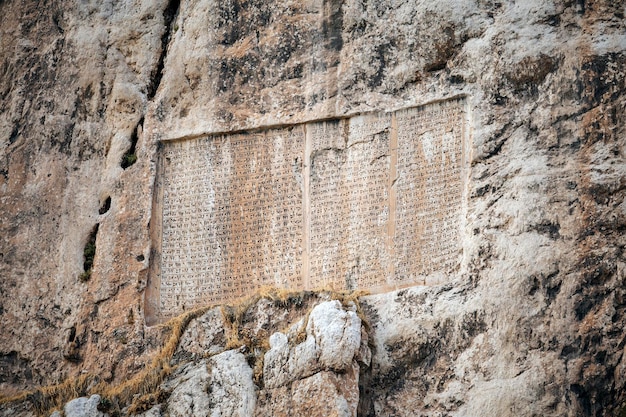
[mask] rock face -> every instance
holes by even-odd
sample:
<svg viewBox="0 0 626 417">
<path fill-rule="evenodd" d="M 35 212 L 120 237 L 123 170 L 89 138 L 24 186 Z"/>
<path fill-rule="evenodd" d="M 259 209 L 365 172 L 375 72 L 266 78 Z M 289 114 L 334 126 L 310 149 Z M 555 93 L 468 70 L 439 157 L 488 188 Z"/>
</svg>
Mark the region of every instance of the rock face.
<svg viewBox="0 0 626 417">
<path fill-rule="evenodd" d="M 282 333 L 275 333 L 269 338 L 270 349 L 264 356 L 263 378 L 264 388 L 259 394 L 259 405 L 254 415 L 261 416 L 269 415 L 278 416 L 302 415 L 356 417 L 359 399 L 359 361 L 370 359 L 359 357 L 361 345 L 361 321 L 353 310 L 344 311 L 337 300 L 318 304 L 311 312 L 306 327 L 306 337 L 304 341 L 292 347 L 286 335 Z M 368 368 L 370 362 L 362 364 Z M 367 346 L 363 348 L 369 353 Z"/>
<path fill-rule="evenodd" d="M 0 392 L 7 395 L 85 375 L 99 376 L 74 404 L 92 404 L 100 394 L 102 413 L 110 413 L 101 384 L 116 386 L 157 361 L 174 326 L 145 326 L 145 293 L 154 244 L 153 192 L 160 141 L 408 108 L 463 95 L 467 103 L 470 144 L 463 221 L 457 236 L 463 251 L 460 266 L 438 283 L 359 298 L 359 316 L 349 304 L 310 294 L 284 302 L 264 297 L 241 309 L 214 309 L 190 320 L 173 354 L 165 379 L 154 384 L 167 398 L 153 397 L 139 412 L 158 415 L 517 416 L 612 416 L 624 411 L 626 370 L 624 337 L 626 214 L 626 24 L 624 5 L 612 0 L 576 1 L 286 1 L 137 0 L 125 2 L 46 2 L 5 0 L 0 3 L 0 317 Z M 0 415 L 33 415 L 39 396 L 32 394 L 23 401 L 1 402 Z"/>
<path fill-rule="evenodd" d="M 75 399 L 67 403 L 64 408 L 64 415 L 67 417 L 103 417 L 106 415 L 97 409 L 101 399 L 99 395 L 93 395 L 89 398 L 82 397 Z"/>
<path fill-rule="evenodd" d="M 243 354 L 237 351 L 229 350 L 212 357 L 209 361 L 202 360 L 185 365 L 168 381 L 160 388 L 167 393 L 168 400 L 165 405 L 159 404 L 151 408 L 145 415 L 160 415 L 164 412 L 172 416 L 225 416 L 240 417 L 252 415 L 255 408 L 255 386 L 252 380 L 252 370 L 249 366 Z"/>
</svg>

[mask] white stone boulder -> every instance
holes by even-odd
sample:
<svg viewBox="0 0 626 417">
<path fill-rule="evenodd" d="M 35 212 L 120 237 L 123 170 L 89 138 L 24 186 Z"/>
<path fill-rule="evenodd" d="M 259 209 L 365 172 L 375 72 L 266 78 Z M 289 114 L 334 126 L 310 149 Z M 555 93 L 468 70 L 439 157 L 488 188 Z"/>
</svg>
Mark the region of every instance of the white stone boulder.
<svg viewBox="0 0 626 417">
<path fill-rule="evenodd" d="M 64 406 L 64 411 L 65 417 L 104 417 L 108 415 L 102 412 L 97 409 L 101 398 L 99 395 L 93 395 L 90 397 L 80 397 L 70 401 Z"/>
<path fill-rule="evenodd" d="M 352 367 L 353 361 L 358 354 L 361 343 L 361 320 L 353 309 L 345 310 L 339 301 L 334 300 L 320 303 L 311 311 L 306 328 L 306 340 L 292 348 L 288 343 L 287 336 L 281 333 L 275 333 L 270 338 L 270 350 L 265 354 L 264 363 L 264 382 L 266 388 L 277 388 L 295 380 L 305 378 L 323 370 L 338 372 L 343 372 Z"/>
</svg>

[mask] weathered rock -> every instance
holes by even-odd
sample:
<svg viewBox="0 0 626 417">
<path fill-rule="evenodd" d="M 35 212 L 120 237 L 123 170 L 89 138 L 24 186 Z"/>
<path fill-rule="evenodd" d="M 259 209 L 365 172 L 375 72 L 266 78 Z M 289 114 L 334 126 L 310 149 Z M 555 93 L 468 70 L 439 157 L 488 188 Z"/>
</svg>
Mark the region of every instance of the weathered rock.
<svg viewBox="0 0 626 417">
<path fill-rule="evenodd" d="M 146 327 L 144 296 L 155 236 L 151 236 L 153 191 L 159 140 L 345 116 L 370 111 L 390 111 L 463 95 L 467 103 L 470 164 L 465 176 L 461 267 L 441 285 L 406 289 L 361 299 L 372 347 L 371 368 L 360 370 L 360 415 L 618 416 L 626 402 L 624 344 L 626 192 L 626 73 L 625 5 L 615 1 L 437 1 L 250 2 L 182 1 L 142 0 L 122 2 L 46 2 L 6 0 L 0 2 L 0 317 L 0 392 L 8 394 L 90 373 L 117 384 L 148 365 L 168 334 L 165 327 Z M 259 389 L 256 415 L 296 415 L 293 398 L 301 398 L 302 414 L 342 413 L 344 403 L 352 413 L 354 401 L 337 386 L 354 387 L 354 358 L 340 375 L 329 368 L 346 365 L 347 355 L 324 357 L 329 370 L 309 359 L 322 342 L 312 335 L 316 348 L 305 339 L 297 356 L 277 335 L 267 356 L 277 364 L 265 373 L 277 387 Z M 260 341 L 296 322 L 301 316 L 265 300 L 249 310 L 242 329 Z M 177 360 L 193 359 L 223 344 L 208 315 L 183 340 Z M 192 363 L 198 387 L 177 379 L 179 413 L 190 413 L 185 391 L 210 410 L 209 394 L 198 389 L 212 384 L 212 374 Z M 85 246 L 94 234 L 96 247 L 91 275 L 83 275 Z M 0 415 L 34 415 L 21 404 L 2 404 Z M 338 401 L 313 405 L 305 393 L 322 393 Z M 150 413 L 169 413 L 171 399 Z M 294 371 L 302 376 L 289 383 L 282 373 Z M 291 369 L 292 357 L 305 358 Z"/>
<path fill-rule="evenodd" d="M 282 333 L 275 333 L 270 338 L 270 350 L 265 354 L 263 379 L 264 389 L 259 395 L 259 405 L 255 415 L 273 415 L 280 416 L 301 415 L 356 416 L 359 399 L 359 353 L 368 349 L 361 339 L 361 321 L 353 309 L 344 309 L 338 300 L 323 302 L 314 307 L 309 316 L 306 326 L 306 340 L 294 346 L 290 344 L 287 336 Z M 300 329 L 303 323 L 298 322 L 291 329 Z M 297 331 L 291 330 L 292 337 L 297 338 Z"/>
<path fill-rule="evenodd" d="M 180 341 L 174 357 L 176 361 L 202 358 L 204 355 L 213 355 L 222 352 L 225 347 L 224 325 L 222 320 L 222 316 L 218 308 L 210 310 L 200 317 L 192 321 L 186 330 Z"/>
<path fill-rule="evenodd" d="M 291 388 L 292 415 L 308 415 L 318 417 L 324 416 L 343 417 L 356 417 L 359 398 L 358 375 L 359 369 L 357 364 L 352 368 L 341 374 L 325 371 L 317 373 L 307 378 L 294 382 Z"/>
<path fill-rule="evenodd" d="M 231 350 L 212 357 L 209 362 L 211 370 L 210 404 L 209 413 L 204 415 L 231 417 L 241 417 L 252 416 L 254 412 L 256 403 L 256 388 L 253 382 L 253 373 L 243 354 Z"/>
<path fill-rule="evenodd" d="M 252 416 L 255 408 L 256 398 L 255 386 L 253 382 L 253 373 L 243 354 L 234 350 L 230 350 L 211 357 L 207 360 L 202 360 L 185 364 L 160 387 L 167 399 L 165 403 L 156 405 L 142 415 L 146 417 L 165 414 L 171 416 L 220 416 L 239 417 Z"/>
<path fill-rule="evenodd" d="M 147 93 L 158 65 L 162 36 L 165 31 L 163 12 L 167 5 L 165 0 L 147 0 L 121 4 L 90 2 L 75 4 L 52 2 L 42 9 L 38 2 L 2 1 L 0 7 L 2 17 L 0 48 L 0 175 L 0 268 L 3 279 L 0 295 L 0 313 L 10 324 L 1 328 L 1 360 L 10 359 L 10 368 L 1 367 L 1 391 L 55 383 L 89 368 L 109 380 L 115 373 L 136 372 L 146 362 L 136 356 L 151 349 L 144 336 L 139 288 L 149 255 L 147 205 L 134 205 L 140 195 L 148 195 L 149 185 L 137 168 L 148 161 L 140 157 L 135 165 L 125 170 L 120 165 L 124 153 L 131 147 L 136 133 L 138 141 L 142 137 L 141 120 L 147 104 Z M 84 265 L 84 248 L 97 224 L 96 252 L 89 281 L 81 281 Z M 116 338 L 113 332 L 126 333 L 126 337 Z M 71 360 L 64 359 L 64 350 Z"/>
<path fill-rule="evenodd" d="M 321 371 L 311 376 L 295 381 L 288 386 L 283 386 L 275 389 L 262 391 L 259 395 L 259 405 L 254 415 L 259 417 L 268 415 L 280 417 L 308 415 L 315 416 L 356 417 L 359 398 L 358 374 L 359 370 L 358 366 L 355 366 L 341 374 L 328 371 Z"/>
<path fill-rule="evenodd" d="M 81 397 L 68 402 L 63 409 L 65 417 L 104 417 L 108 415 L 98 410 L 98 406 L 100 403 L 101 397 L 98 395 L 93 395 L 88 398 L 86 397 Z"/>
<path fill-rule="evenodd" d="M 343 309 L 339 301 L 335 300 L 321 303 L 311 311 L 306 328 L 306 339 L 302 342 L 293 347 L 289 344 L 287 336 L 281 333 L 275 333 L 270 338 L 270 350 L 265 354 L 264 367 L 264 385 L 268 388 L 276 388 L 309 376 L 322 370 L 326 370 L 341 373 L 352 367 L 361 345 L 361 321 L 354 311 Z M 301 324 L 297 323 L 295 329 Z"/>
<path fill-rule="evenodd" d="M 311 312 L 307 326 L 307 339 L 314 338 L 320 365 L 325 369 L 340 372 L 350 368 L 361 344 L 361 321 L 355 311 L 355 305 L 351 306 L 352 310 L 344 310 L 339 301 L 335 300 L 317 305 Z"/>
<path fill-rule="evenodd" d="M 163 390 L 167 391 L 171 390 L 167 405 L 168 415 L 175 416 L 207 416 L 206 411 L 210 409 L 211 403 L 208 391 L 210 384 L 210 375 L 207 369 L 207 365 L 206 361 L 201 361 L 197 363 L 192 363 L 183 367 L 174 378 L 169 381 L 163 386 Z"/>
</svg>

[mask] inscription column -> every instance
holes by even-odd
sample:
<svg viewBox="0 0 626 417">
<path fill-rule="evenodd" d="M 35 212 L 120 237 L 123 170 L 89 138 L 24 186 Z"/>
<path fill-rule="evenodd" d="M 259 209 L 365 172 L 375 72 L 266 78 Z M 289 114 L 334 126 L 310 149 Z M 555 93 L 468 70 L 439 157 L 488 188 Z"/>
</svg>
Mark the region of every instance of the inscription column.
<svg viewBox="0 0 626 417">
<path fill-rule="evenodd" d="M 309 195 L 309 248 L 309 284 L 311 289 L 326 288 L 343 289 L 345 284 L 341 282 L 346 270 L 344 259 L 348 225 L 348 219 L 345 213 L 346 208 L 341 202 L 341 169 L 345 162 L 346 130 L 346 120 L 334 120 L 334 121 L 310 123 L 306 126 L 310 152 L 308 159 L 310 160 Z"/>
<path fill-rule="evenodd" d="M 349 125 L 346 162 L 342 170 L 342 201 L 348 208 L 346 212 L 349 219 L 347 231 L 349 235 L 346 249 L 346 260 L 345 288 L 350 290 L 359 288 L 376 289 L 386 285 L 389 266 L 391 261 L 388 243 L 388 227 L 390 210 L 389 203 L 389 181 L 391 157 L 390 152 L 390 118 L 388 114 L 380 113 L 353 117 L 349 119 Z"/>
<path fill-rule="evenodd" d="M 448 101 L 419 108 L 396 112 L 398 127 L 398 157 L 396 191 L 397 198 L 395 248 L 396 253 L 395 278 L 399 285 L 406 283 L 430 284 L 438 282 L 458 265 L 459 255 L 459 230 L 462 210 L 463 120 L 463 100 Z M 440 276 L 430 276 L 436 272 Z"/>
<path fill-rule="evenodd" d="M 312 288 L 327 287 L 341 289 L 374 288 L 385 284 L 389 266 L 388 233 L 389 208 L 388 203 L 388 181 L 390 160 L 389 149 L 390 122 L 388 116 L 375 114 L 355 117 L 348 120 L 313 123 L 307 125 L 310 144 L 310 255 L 310 284 Z"/>
<path fill-rule="evenodd" d="M 160 283 L 159 290 L 160 299 L 159 308 L 161 317 L 170 316 L 195 306 L 226 301 L 248 294 L 264 285 L 292 288 L 302 288 L 302 161 L 305 131 L 301 125 L 292 128 L 274 129 L 262 132 L 215 136 L 165 144 L 161 156 L 161 163 L 163 167 L 162 196 L 159 202 L 162 216 Z"/>
</svg>

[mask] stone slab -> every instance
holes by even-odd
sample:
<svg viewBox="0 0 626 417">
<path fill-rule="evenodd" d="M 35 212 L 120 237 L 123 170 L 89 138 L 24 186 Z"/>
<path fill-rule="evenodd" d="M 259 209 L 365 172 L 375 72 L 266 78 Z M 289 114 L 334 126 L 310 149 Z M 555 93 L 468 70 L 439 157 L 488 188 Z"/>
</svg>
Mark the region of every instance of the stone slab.
<svg viewBox="0 0 626 417">
<path fill-rule="evenodd" d="M 146 312 L 152 321 L 172 316 L 197 306 L 234 300 L 266 286 L 294 289 L 365 289 L 383 291 L 411 285 L 440 283 L 458 269 L 462 252 L 459 233 L 463 225 L 468 141 L 465 101 L 462 97 L 388 113 L 374 113 L 338 119 L 238 133 L 209 135 L 193 139 L 163 142 L 158 161 L 152 228 L 154 247 L 146 299 Z"/>
</svg>

